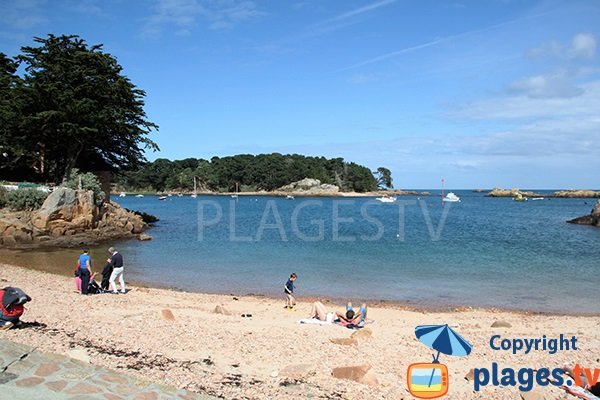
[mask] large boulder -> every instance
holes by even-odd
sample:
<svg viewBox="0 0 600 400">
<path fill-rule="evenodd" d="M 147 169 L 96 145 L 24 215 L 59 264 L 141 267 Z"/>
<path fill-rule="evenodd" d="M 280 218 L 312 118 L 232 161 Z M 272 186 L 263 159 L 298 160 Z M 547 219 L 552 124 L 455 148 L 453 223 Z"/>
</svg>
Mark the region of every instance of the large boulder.
<svg viewBox="0 0 600 400">
<path fill-rule="evenodd" d="M 309 178 L 305 178 L 301 180 L 282 187 L 277 190 L 279 191 L 289 193 L 301 194 L 308 195 L 330 194 L 334 194 L 339 192 L 339 187 L 334 185 L 328 184 L 322 184 L 320 180 L 316 179 Z"/>
<path fill-rule="evenodd" d="M 94 201 L 94 195 L 93 191 L 75 190 L 63 187 L 59 187 L 52 192 L 44 202 L 42 206 L 37 212 L 32 219 L 33 224 L 36 229 L 47 231 L 51 231 L 55 229 L 59 226 L 64 226 L 78 230 L 83 230 L 93 228 L 98 212 L 98 208 Z M 52 223 L 55 221 L 61 221 L 58 223 Z"/>
<path fill-rule="evenodd" d="M 598 200 L 596 204 L 592 210 L 591 209 L 591 214 L 584 216 L 580 217 L 567 221 L 568 223 L 584 225 L 590 225 L 600 227 L 600 200 Z"/>
<path fill-rule="evenodd" d="M 24 212 L 11 212 L 7 210 L 0 211 L 0 246 L 9 247 L 35 242 L 38 238 L 46 245 L 65 247 L 79 246 L 83 244 L 92 245 L 100 241 L 131 237 L 139 234 L 148 226 L 143 220 L 142 216 L 129 211 L 115 203 L 105 202 L 97 204 L 93 191 L 75 190 L 69 188 L 59 187 L 50 194 L 39 210 Z"/>
<path fill-rule="evenodd" d="M 379 382 L 370 364 L 366 364 L 364 365 L 342 367 L 333 368 L 332 373 L 333 377 L 340 379 L 351 380 L 359 383 L 364 384 L 371 386 L 378 386 Z"/>
<path fill-rule="evenodd" d="M 11 247 L 19 243 L 28 243 L 32 241 L 34 233 L 29 220 L 27 213 L 21 212 L 5 215 L 0 215 L 0 244 L 1 244 L 7 247 Z"/>
</svg>

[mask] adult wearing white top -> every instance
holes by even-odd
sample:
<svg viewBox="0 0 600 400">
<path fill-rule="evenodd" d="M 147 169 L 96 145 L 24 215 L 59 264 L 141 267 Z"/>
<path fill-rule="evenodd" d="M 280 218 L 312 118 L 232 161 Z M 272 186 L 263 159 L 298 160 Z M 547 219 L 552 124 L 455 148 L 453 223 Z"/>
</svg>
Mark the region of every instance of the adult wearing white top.
<svg viewBox="0 0 600 400">
<path fill-rule="evenodd" d="M 112 256 L 106 261 L 111 264 L 113 268 L 109 281 L 111 286 L 113 294 L 118 294 L 118 292 L 115 280 L 118 278 L 121 288 L 121 293 L 124 294 L 126 293 L 124 277 L 123 256 L 119 253 L 118 253 L 114 247 L 109 247 L 108 251 Z"/>
</svg>

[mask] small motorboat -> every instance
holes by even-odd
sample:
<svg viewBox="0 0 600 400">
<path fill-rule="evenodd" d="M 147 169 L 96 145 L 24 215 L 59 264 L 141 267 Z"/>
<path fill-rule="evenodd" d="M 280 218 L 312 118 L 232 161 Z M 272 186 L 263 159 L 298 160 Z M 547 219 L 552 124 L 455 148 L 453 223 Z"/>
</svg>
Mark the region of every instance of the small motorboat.
<svg viewBox="0 0 600 400">
<path fill-rule="evenodd" d="M 295 199 L 293 195 L 288 195 L 287 194 L 286 199 L 290 200 L 294 200 Z"/>
<path fill-rule="evenodd" d="M 159 195 L 158 200 L 163 201 L 167 200 L 167 196 L 160 196 Z"/>
<path fill-rule="evenodd" d="M 384 196 L 378 197 L 377 196 L 376 200 L 381 202 L 384 203 L 392 203 L 396 201 L 396 197 L 395 196 L 393 197 L 385 195 Z"/>
<path fill-rule="evenodd" d="M 545 200 L 545 198 L 543 197 L 534 197 L 536 198 L 531 198 L 532 201 L 541 200 Z"/>
<path fill-rule="evenodd" d="M 459 202 L 461 201 L 459 197 L 452 192 L 449 192 L 443 199 L 444 202 Z"/>
<path fill-rule="evenodd" d="M 126 193 L 125 192 L 121 192 L 119 195 L 119 197 L 126 197 Z"/>
<path fill-rule="evenodd" d="M 142 198 L 145 196 L 141 194 L 139 194 L 134 197 L 138 198 Z"/>
<path fill-rule="evenodd" d="M 524 196 L 520 193 L 517 193 L 513 199 L 513 201 L 522 202 L 524 202 L 528 200 L 528 198 Z"/>
</svg>

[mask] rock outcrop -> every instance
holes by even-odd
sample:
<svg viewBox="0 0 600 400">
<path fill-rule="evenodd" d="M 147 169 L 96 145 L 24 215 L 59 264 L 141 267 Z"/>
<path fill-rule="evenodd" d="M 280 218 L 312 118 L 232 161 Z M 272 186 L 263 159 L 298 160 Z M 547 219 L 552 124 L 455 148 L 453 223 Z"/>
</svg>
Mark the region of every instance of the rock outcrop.
<svg viewBox="0 0 600 400">
<path fill-rule="evenodd" d="M 322 184 L 320 180 L 308 178 L 305 178 L 301 180 L 282 187 L 278 189 L 278 191 L 286 193 L 301 195 L 326 195 L 337 194 L 341 189 L 337 186 L 329 184 Z"/>
<path fill-rule="evenodd" d="M 589 190 L 564 190 L 558 191 L 553 193 L 553 197 L 562 198 L 600 198 L 600 192 Z"/>
<path fill-rule="evenodd" d="M 519 192 L 522 196 L 529 197 L 543 197 L 545 195 L 529 191 L 521 191 L 517 188 L 509 189 L 503 189 L 495 188 L 485 196 L 494 197 L 515 197 Z"/>
<path fill-rule="evenodd" d="M 557 191 L 551 194 L 542 194 L 530 191 L 521 191 L 517 188 L 509 189 L 503 189 L 495 188 L 485 196 L 494 197 L 515 197 L 519 192 L 522 196 L 529 197 L 539 197 L 562 198 L 600 198 L 600 192 L 589 190 L 576 190 L 574 189 Z"/>
<path fill-rule="evenodd" d="M 10 247 L 22 244 L 34 244 L 39 241 L 47 245 L 68 247 L 84 244 L 93 244 L 103 240 L 131 237 L 140 233 L 149 226 L 143 221 L 142 217 L 126 210 L 115 203 L 107 202 L 96 202 L 92 191 L 78 190 L 61 187 L 54 190 L 44 202 L 39 210 L 31 212 L 9 212 L 4 210 L 0 211 L 0 245 Z"/>
<path fill-rule="evenodd" d="M 599 199 L 589 215 L 584 216 L 576 218 L 572 220 L 567 221 L 568 223 L 584 225 L 590 225 L 600 227 L 600 201 Z"/>
</svg>

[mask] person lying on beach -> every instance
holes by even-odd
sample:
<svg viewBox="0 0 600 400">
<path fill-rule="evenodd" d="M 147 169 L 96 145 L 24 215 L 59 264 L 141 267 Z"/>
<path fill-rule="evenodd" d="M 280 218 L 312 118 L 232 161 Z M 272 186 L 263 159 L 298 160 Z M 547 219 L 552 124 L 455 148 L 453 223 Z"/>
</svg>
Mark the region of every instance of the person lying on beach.
<svg viewBox="0 0 600 400">
<path fill-rule="evenodd" d="M 367 307 L 365 303 L 362 304 L 358 312 L 355 312 L 351 302 L 348 302 L 345 312 L 341 312 L 339 311 L 335 313 L 340 322 L 344 324 L 350 324 L 359 325 L 363 324 L 366 318 L 367 311 Z"/>
<path fill-rule="evenodd" d="M 596 396 L 600 396 L 600 380 L 593 385 L 589 383 L 581 366 L 577 364 L 573 367 L 571 367 L 565 364 L 562 368 L 564 372 L 575 380 L 582 387 L 590 392 Z"/>
<path fill-rule="evenodd" d="M 326 322 L 333 322 L 334 318 L 334 312 L 327 312 L 325 306 L 319 301 L 315 301 L 312 305 L 311 311 L 309 317 L 310 318 L 314 318 Z"/>
</svg>

